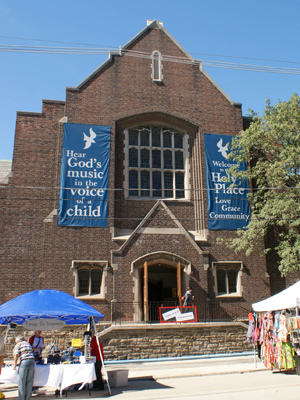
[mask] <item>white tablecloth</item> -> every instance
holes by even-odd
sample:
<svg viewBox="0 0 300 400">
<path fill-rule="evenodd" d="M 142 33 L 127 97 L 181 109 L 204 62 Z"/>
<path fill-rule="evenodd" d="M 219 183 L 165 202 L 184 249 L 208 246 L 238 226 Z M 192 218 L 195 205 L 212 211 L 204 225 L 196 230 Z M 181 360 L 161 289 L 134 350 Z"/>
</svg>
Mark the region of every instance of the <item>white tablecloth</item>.
<svg viewBox="0 0 300 400">
<path fill-rule="evenodd" d="M 50 386 L 62 390 L 72 385 L 80 383 L 84 384 L 93 382 L 96 378 L 94 364 L 69 364 L 47 365 L 36 365 L 35 370 L 33 386 L 41 387 L 46 386 Z M 18 370 L 14 370 L 12 366 L 7 366 L 2 368 L 2 372 L 0 376 L 0 383 L 7 383 L 18 384 Z"/>
<path fill-rule="evenodd" d="M 72 385 L 80 383 L 84 384 L 91 383 L 96 379 L 94 362 L 90 364 L 62 364 L 62 369 L 61 386 L 60 386 L 62 390 Z"/>
</svg>

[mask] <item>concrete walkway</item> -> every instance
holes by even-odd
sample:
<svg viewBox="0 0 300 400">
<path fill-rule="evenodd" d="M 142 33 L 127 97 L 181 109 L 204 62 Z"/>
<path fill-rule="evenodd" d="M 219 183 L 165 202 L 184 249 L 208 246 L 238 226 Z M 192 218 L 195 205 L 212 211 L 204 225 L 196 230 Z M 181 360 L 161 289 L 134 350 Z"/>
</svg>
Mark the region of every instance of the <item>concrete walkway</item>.
<svg viewBox="0 0 300 400">
<path fill-rule="evenodd" d="M 265 370 L 265 368 L 258 358 L 255 363 L 253 354 L 247 356 L 216 357 L 212 358 L 202 358 L 198 359 L 192 358 L 183 360 L 179 359 L 175 359 L 171 361 L 158 361 L 146 362 L 148 361 L 130 363 L 112 364 L 106 365 L 106 370 L 115 369 L 121 369 L 125 368 L 129 370 L 129 379 L 137 379 L 144 378 L 151 376 L 156 380 L 158 379 L 175 378 L 212 375 L 239 373 L 250 372 L 255 372 L 261 370 Z"/>
</svg>

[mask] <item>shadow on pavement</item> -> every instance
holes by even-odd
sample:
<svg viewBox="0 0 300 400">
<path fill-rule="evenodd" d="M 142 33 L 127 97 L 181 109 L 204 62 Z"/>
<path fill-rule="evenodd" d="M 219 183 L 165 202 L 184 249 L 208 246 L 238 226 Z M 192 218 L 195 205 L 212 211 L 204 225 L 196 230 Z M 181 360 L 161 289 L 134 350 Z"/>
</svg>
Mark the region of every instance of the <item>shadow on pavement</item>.
<svg viewBox="0 0 300 400">
<path fill-rule="evenodd" d="M 272 371 L 273 374 L 277 374 L 292 375 L 296 375 L 296 371 L 294 370 L 275 370 L 277 371 Z"/>
<path fill-rule="evenodd" d="M 151 377 L 153 379 L 145 379 L 137 380 L 139 379 L 129 381 L 128 385 L 123 387 L 121 387 L 111 388 L 112 396 L 114 395 L 118 395 L 122 393 L 134 392 L 147 390 L 166 389 L 172 389 L 173 387 L 174 386 L 165 385 L 160 383 L 156 381 Z"/>
<path fill-rule="evenodd" d="M 18 391 L 18 387 L 17 386 L 13 386 L 7 387 L 9 386 L 3 387 L 4 386 L 0 384 L 0 390 L 4 393 L 8 393 L 16 391 Z"/>
<path fill-rule="evenodd" d="M 44 399 L 50 400 L 54 399 L 61 400 L 59 399 L 80 400 L 87 400 L 95 398 L 111 397 L 112 396 L 130 392 L 137 392 L 146 390 L 165 389 L 171 389 L 174 387 L 158 383 L 152 376 L 148 376 L 140 379 L 138 378 L 130 379 L 127 386 L 117 387 L 111 388 L 111 395 L 110 397 L 109 392 L 107 386 L 106 386 L 104 391 L 89 391 L 85 389 L 78 391 L 79 390 L 69 391 L 61 396 L 55 397 L 55 391 L 50 389 L 41 388 L 38 394 L 31 395 L 31 399 Z M 13 400 L 18 400 L 18 388 L 15 386 L 10 386 L 6 385 L 2 388 L 0 384 L 0 390 L 6 395 L 6 399 Z"/>
</svg>

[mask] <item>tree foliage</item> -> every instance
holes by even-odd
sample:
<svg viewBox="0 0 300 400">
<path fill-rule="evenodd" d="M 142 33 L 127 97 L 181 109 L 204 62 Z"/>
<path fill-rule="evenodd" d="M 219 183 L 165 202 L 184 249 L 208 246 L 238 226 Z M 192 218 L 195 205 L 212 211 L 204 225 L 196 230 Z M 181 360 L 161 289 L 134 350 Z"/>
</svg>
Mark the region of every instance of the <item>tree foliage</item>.
<svg viewBox="0 0 300 400">
<path fill-rule="evenodd" d="M 246 172 L 240 171 L 236 168 L 231 168 L 227 173 L 236 178 L 248 178 L 250 185 L 249 197 L 251 202 L 251 220 L 247 228 L 237 232 L 237 237 L 228 242 L 229 247 L 237 251 L 244 250 L 248 256 L 254 249 L 257 241 L 271 234 L 277 238 L 270 247 L 265 249 L 265 253 L 271 250 L 275 250 L 280 258 L 279 269 L 283 275 L 300 269 L 300 97 L 294 93 L 288 101 L 280 102 L 273 106 L 267 101 L 264 115 L 261 117 L 252 111 L 253 121 L 248 129 L 242 132 L 234 138 L 228 158 L 241 162 L 247 160 L 249 168 Z"/>
</svg>

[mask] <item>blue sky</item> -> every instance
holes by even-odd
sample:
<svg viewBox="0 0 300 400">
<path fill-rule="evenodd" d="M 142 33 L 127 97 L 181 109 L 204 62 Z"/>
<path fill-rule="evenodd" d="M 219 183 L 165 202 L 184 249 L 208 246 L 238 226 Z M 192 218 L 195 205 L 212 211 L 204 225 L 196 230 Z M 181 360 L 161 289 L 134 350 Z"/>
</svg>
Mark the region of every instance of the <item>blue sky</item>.
<svg viewBox="0 0 300 400">
<path fill-rule="evenodd" d="M 253 0 L 249 1 L 233 0 L 212 0 L 208 1 L 198 0 L 183 1 L 179 0 L 84 0 L 0 0 L 0 50 L 6 45 L 70 47 L 95 47 L 118 48 L 126 43 L 146 26 L 147 19 L 156 19 L 163 22 L 164 26 L 175 39 L 196 59 L 285 68 L 300 70 L 300 58 L 299 51 L 300 33 L 299 26 L 300 4 L 299 0 L 291 0 L 284 2 L 277 0 Z M 100 55 L 40 54 L 0 51 L 0 159 L 12 159 L 16 115 L 16 111 L 27 111 L 42 112 L 42 99 L 65 100 L 65 86 L 76 86 L 108 58 L 108 54 Z M 296 91 L 299 95 L 300 75 L 249 71 L 208 67 L 203 68 L 227 94 L 232 100 L 243 104 L 243 114 L 247 115 L 249 107 L 263 114 L 266 99 L 269 98 L 273 104 L 279 100 L 286 100 Z"/>
</svg>

